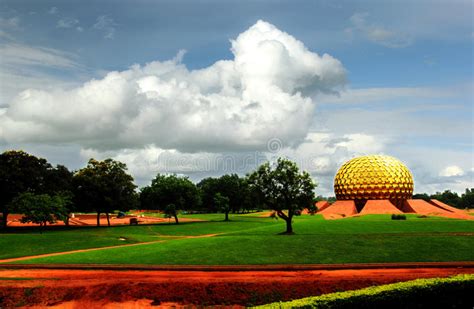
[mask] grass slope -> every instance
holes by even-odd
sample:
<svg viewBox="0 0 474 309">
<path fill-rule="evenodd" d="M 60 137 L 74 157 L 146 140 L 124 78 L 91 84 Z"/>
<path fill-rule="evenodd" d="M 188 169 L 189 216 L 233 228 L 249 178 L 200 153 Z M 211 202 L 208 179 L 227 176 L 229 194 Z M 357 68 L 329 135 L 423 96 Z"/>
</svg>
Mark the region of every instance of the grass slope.
<svg viewBox="0 0 474 309">
<path fill-rule="evenodd" d="M 474 222 L 434 218 L 426 218 L 422 219 L 409 215 L 406 221 L 391 221 L 389 215 L 371 215 L 340 220 L 325 220 L 318 216 L 303 216 L 295 219 L 294 228 L 297 235 L 276 235 L 284 229 L 284 222 L 249 216 L 232 216 L 232 222 L 213 221 L 209 222 L 185 223 L 178 225 L 160 225 L 50 232 L 43 234 L 43 236 L 55 233 L 56 242 L 67 239 L 72 234 L 79 234 L 93 243 L 101 241 L 101 237 L 106 237 L 111 242 L 115 241 L 114 237 L 122 236 L 131 241 L 146 241 L 159 239 L 164 235 L 193 235 L 220 234 L 214 237 L 181 239 L 170 239 L 164 242 L 137 246 L 85 252 L 20 261 L 17 263 L 93 263 L 116 264 L 190 264 L 213 265 L 262 264 L 347 263 L 380 262 L 451 261 L 474 261 Z M 71 250 L 78 247 L 70 247 L 66 250 Z M 43 252 L 49 246 L 42 247 Z M 1 235 L 14 237 L 18 235 Z"/>
</svg>

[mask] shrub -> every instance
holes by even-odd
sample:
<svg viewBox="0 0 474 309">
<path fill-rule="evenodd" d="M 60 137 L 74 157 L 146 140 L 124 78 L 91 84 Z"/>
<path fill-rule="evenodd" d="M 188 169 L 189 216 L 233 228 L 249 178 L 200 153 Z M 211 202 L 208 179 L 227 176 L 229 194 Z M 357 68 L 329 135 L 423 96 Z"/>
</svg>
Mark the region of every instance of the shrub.
<svg viewBox="0 0 474 309">
<path fill-rule="evenodd" d="M 394 220 L 406 220 L 406 216 L 403 214 L 392 214 L 391 219 Z"/>
<path fill-rule="evenodd" d="M 281 302 L 264 305 L 256 308 L 370 308 L 382 308 L 386 309 L 397 308 L 469 308 L 472 304 L 470 294 L 474 288 L 474 274 L 466 274 L 445 278 L 418 279 L 410 281 L 378 286 L 357 290 L 334 293 L 300 299 L 288 302 Z"/>
</svg>

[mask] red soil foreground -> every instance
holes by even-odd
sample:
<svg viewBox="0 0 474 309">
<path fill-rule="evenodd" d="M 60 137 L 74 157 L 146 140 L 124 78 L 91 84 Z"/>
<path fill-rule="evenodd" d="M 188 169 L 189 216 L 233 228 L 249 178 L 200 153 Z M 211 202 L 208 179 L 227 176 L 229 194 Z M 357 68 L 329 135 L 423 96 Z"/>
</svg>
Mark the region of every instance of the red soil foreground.
<svg viewBox="0 0 474 309">
<path fill-rule="evenodd" d="M 443 277 L 464 273 L 474 273 L 473 263 L 466 263 L 466 267 L 457 267 L 436 267 L 432 264 L 428 267 L 351 269 L 335 269 L 331 270 L 317 269 L 295 270 L 261 270 L 257 267 L 245 268 L 241 271 L 230 271 L 221 267 L 209 272 L 212 267 L 206 267 L 207 271 L 199 270 L 111 270 L 59 269 L 0 269 L 0 307 L 29 306 L 37 307 L 52 306 L 59 308 L 139 308 L 151 306 L 171 307 L 176 306 L 219 305 L 238 307 L 248 305 L 262 304 L 283 300 L 288 300 L 338 291 L 363 288 L 368 286 L 384 284 L 421 278 Z M 29 280 L 18 280 L 25 277 Z"/>
</svg>

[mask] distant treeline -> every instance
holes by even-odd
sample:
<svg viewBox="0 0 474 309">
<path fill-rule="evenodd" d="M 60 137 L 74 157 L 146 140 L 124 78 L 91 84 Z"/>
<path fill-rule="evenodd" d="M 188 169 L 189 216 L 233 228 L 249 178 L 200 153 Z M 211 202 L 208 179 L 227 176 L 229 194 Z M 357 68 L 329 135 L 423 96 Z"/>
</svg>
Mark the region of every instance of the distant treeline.
<svg viewBox="0 0 474 309">
<path fill-rule="evenodd" d="M 469 208 L 474 208 L 474 188 L 466 188 L 464 193 L 459 196 L 458 193 L 447 190 L 443 192 L 436 192 L 435 194 L 419 193 L 413 195 L 412 199 L 422 199 L 428 201 L 432 199 L 435 199 L 440 201 L 451 206 L 462 209 Z M 316 197 L 316 201 L 327 201 L 332 202 L 336 201 L 336 197 L 325 197 L 320 195 Z"/>
<path fill-rule="evenodd" d="M 435 199 L 454 207 L 463 209 L 468 208 L 474 208 L 474 188 L 466 188 L 464 193 L 460 196 L 455 192 L 448 190 L 443 191 L 445 192 L 437 192 L 434 194 L 429 195 L 426 193 L 422 193 L 414 194 L 413 197 L 415 199 L 422 199 L 428 201 L 431 199 Z"/>
</svg>

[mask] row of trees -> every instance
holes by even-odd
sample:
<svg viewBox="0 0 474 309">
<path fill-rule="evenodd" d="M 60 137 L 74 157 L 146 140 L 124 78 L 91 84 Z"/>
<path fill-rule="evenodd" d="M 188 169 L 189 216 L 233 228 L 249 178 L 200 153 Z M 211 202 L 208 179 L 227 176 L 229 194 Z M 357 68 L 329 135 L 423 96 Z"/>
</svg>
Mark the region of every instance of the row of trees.
<svg viewBox="0 0 474 309">
<path fill-rule="evenodd" d="M 22 151 L 8 151 L 0 154 L 0 209 L 2 213 L 2 226 L 6 227 L 9 213 L 23 213 L 22 221 L 38 223 L 42 226 L 62 219 L 67 225 L 71 212 L 95 212 L 97 216 L 97 225 L 100 226 L 100 215 L 105 213 L 110 226 L 109 214 L 115 211 L 126 211 L 130 209 L 146 209 L 163 211 L 178 222 L 178 212 L 186 211 L 224 212 L 226 222 L 230 212 L 238 212 L 253 209 L 273 209 L 279 217 L 287 221 L 287 233 L 292 233 L 291 220 L 298 210 L 313 206 L 315 184 L 308 173 L 299 171 L 295 163 L 285 159 L 280 159 L 273 165 L 267 162 L 245 177 L 240 177 L 236 174 L 224 175 L 218 178 L 205 178 L 196 185 L 186 177 L 158 174 L 149 185 L 138 191 L 132 176 L 127 173 L 126 164 L 110 159 L 102 161 L 90 159 L 86 167 L 74 172 L 61 165 L 54 167 L 44 159 L 36 157 Z"/>
<path fill-rule="evenodd" d="M 120 162 L 109 159 L 102 161 L 90 159 L 86 167 L 75 172 L 70 171 L 64 166 L 58 164 L 55 168 L 43 158 L 38 158 L 22 151 L 8 151 L 0 154 L 0 210 L 2 214 L 2 225 L 5 229 L 9 213 L 23 213 L 22 221 L 38 223 L 42 226 L 62 219 L 68 225 L 70 212 L 97 212 L 97 224 L 100 225 L 100 214 L 104 212 L 109 220 L 109 215 L 112 211 L 138 208 L 138 196 L 133 179 L 126 171 L 126 165 Z"/>
<path fill-rule="evenodd" d="M 417 194 L 413 195 L 413 198 L 418 199 L 430 200 L 431 199 L 436 199 L 442 202 L 457 208 L 465 209 L 466 208 L 474 208 L 474 188 L 466 188 L 465 192 L 460 196 L 455 192 L 448 190 L 443 191 L 445 192 L 437 192 L 434 194 L 429 195 L 426 193 Z"/>
</svg>

